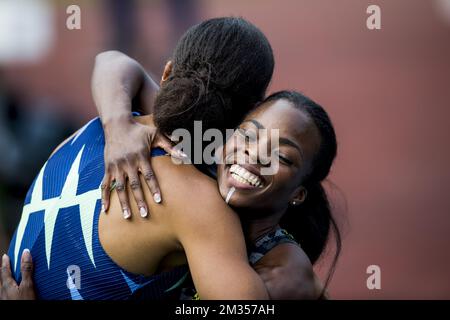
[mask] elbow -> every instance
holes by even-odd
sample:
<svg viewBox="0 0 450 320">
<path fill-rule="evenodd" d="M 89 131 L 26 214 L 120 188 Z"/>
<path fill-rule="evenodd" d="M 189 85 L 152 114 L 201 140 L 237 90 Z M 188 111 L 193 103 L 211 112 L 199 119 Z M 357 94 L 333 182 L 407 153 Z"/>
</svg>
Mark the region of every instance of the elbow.
<svg viewBox="0 0 450 320">
<path fill-rule="evenodd" d="M 138 62 L 125 54 L 119 51 L 115 50 L 108 50 L 100 53 L 96 55 L 95 59 L 94 68 L 94 75 L 97 71 L 100 74 L 109 74 L 112 72 L 122 75 L 130 73 L 138 73 L 140 76 L 142 72 L 141 68 Z"/>
<path fill-rule="evenodd" d="M 94 69 L 107 68 L 107 69 L 111 68 L 116 65 L 118 65 L 122 62 L 124 62 L 128 59 L 129 59 L 126 55 L 119 51 L 115 50 L 109 50 L 97 54 L 95 58 Z"/>
<path fill-rule="evenodd" d="M 270 300 L 270 297 L 268 289 L 263 281 L 258 277 L 258 281 L 256 285 L 248 292 L 246 297 L 243 298 L 246 300 Z"/>
<path fill-rule="evenodd" d="M 255 300 L 269 300 L 271 299 L 267 290 L 263 290 L 265 291 L 261 293 L 261 295 Z"/>
<path fill-rule="evenodd" d="M 96 54 L 95 61 L 96 63 L 100 63 L 102 62 L 111 60 L 123 55 L 124 54 L 119 51 L 115 50 L 109 50 L 98 53 L 97 56 Z"/>
<path fill-rule="evenodd" d="M 284 268 L 274 268 L 270 273 L 266 282 L 270 295 L 270 299 L 275 300 L 316 300 L 318 296 L 314 281 L 314 275 L 312 270 L 304 270 L 296 273 L 290 272 Z"/>
</svg>

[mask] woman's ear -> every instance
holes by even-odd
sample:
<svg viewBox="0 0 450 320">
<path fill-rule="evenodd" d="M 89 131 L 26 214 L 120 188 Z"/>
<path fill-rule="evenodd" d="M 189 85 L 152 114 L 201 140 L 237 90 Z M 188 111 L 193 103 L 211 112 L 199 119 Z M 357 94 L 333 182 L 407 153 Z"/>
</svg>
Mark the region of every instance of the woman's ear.
<svg viewBox="0 0 450 320">
<path fill-rule="evenodd" d="M 307 196 L 307 190 L 305 187 L 301 186 L 297 188 L 294 193 L 293 196 L 290 201 L 289 204 L 294 206 L 299 205 L 305 201 Z"/>
<path fill-rule="evenodd" d="M 173 64 L 173 63 L 170 59 L 166 64 L 164 68 L 164 70 L 161 78 L 160 85 L 162 85 L 164 81 L 166 81 L 172 72 Z"/>
</svg>

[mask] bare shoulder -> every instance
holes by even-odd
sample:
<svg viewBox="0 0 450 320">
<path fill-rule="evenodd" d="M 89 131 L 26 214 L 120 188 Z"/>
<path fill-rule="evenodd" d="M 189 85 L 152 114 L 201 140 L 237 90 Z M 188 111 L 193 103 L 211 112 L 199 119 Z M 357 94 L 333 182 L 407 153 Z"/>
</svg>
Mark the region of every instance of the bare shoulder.
<svg viewBox="0 0 450 320">
<path fill-rule="evenodd" d="M 169 210 L 171 217 L 171 224 L 178 234 L 201 231 L 202 236 L 212 235 L 217 232 L 227 232 L 231 231 L 241 230 L 240 222 L 238 217 L 234 212 L 224 201 L 220 194 L 215 180 L 202 173 L 192 165 L 177 165 L 172 163 L 170 157 L 159 157 L 152 159 L 152 164 L 160 185 L 164 200 Z M 165 173 L 160 177 L 158 173 Z"/>
<path fill-rule="evenodd" d="M 320 294 L 317 290 L 313 269 L 310 260 L 302 249 L 297 245 L 289 243 L 285 243 L 277 246 L 272 249 L 255 265 L 255 269 L 263 279 L 269 292 L 271 299 L 317 299 Z"/>
</svg>

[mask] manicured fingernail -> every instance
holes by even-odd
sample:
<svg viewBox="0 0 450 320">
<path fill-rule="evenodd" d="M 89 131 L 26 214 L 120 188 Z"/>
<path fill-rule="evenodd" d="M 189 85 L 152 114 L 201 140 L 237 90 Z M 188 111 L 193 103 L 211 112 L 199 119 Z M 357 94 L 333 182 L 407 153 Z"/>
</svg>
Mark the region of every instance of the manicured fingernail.
<svg viewBox="0 0 450 320">
<path fill-rule="evenodd" d="M 145 218 L 147 215 L 147 211 L 145 207 L 141 207 L 140 209 L 140 213 L 141 217 Z"/>
<path fill-rule="evenodd" d="M 123 210 L 123 215 L 124 219 L 127 219 L 131 216 L 128 210 L 126 209 Z"/>
<path fill-rule="evenodd" d="M 105 206 L 106 205 L 102 204 L 101 211 L 101 213 L 105 213 Z"/>
<path fill-rule="evenodd" d="M 24 249 L 23 253 L 23 257 L 25 262 L 29 262 L 31 259 L 31 254 L 29 249 Z"/>
<path fill-rule="evenodd" d="M 7 256 L 8 255 L 4 254 L 2 256 L 2 263 L 4 266 L 7 262 Z"/>
<path fill-rule="evenodd" d="M 161 195 L 159 193 L 155 193 L 154 196 L 154 200 L 156 203 L 160 203 L 161 201 Z"/>
<path fill-rule="evenodd" d="M 178 152 L 179 156 L 183 158 L 187 158 L 188 157 L 187 154 L 186 155 L 183 151 L 179 150 Z"/>
</svg>

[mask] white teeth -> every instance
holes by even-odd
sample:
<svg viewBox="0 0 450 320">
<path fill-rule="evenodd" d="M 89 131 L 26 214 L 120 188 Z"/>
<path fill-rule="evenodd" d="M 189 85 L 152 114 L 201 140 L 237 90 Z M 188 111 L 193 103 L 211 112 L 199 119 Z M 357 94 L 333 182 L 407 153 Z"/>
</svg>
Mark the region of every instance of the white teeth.
<svg viewBox="0 0 450 320">
<path fill-rule="evenodd" d="M 239 182 L 251 185 L 258 187 L 262 186 L 262 182 L 261 179 L 244 168 L 236 164 L 235 164 L 230 167 L 230 172 L 232 177 Z"/>
</svg>

